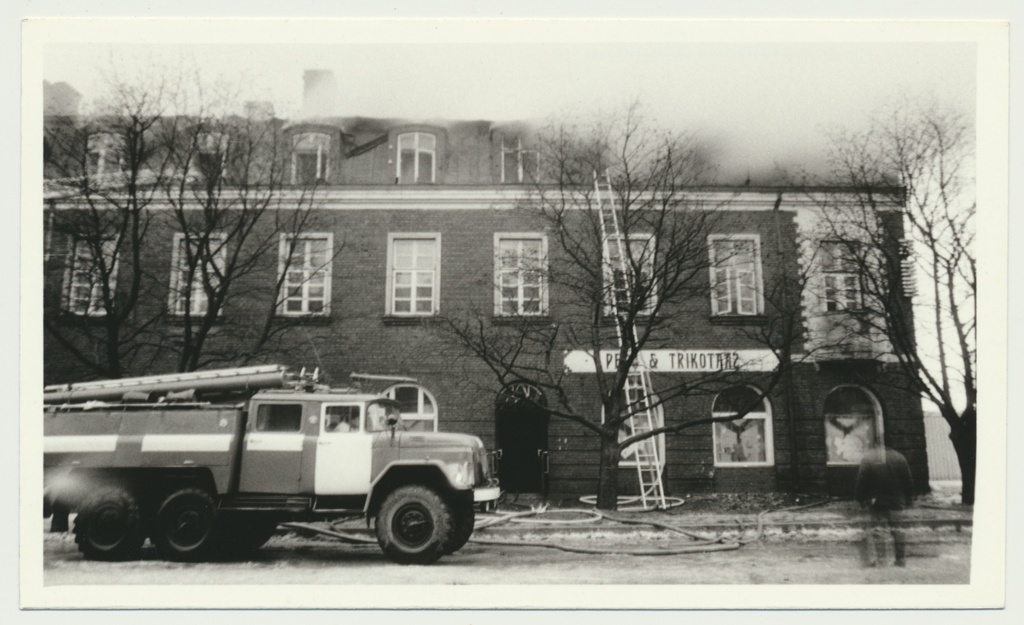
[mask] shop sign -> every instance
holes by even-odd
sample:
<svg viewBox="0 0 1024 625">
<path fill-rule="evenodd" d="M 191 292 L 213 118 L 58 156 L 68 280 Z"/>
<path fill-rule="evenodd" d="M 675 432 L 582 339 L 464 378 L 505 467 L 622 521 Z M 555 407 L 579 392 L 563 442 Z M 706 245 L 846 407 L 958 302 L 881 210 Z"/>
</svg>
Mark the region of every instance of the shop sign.
<svg viewBox="0 0 1024 625">
<path fill-rule="evenodd" d="M 641 350 L 639 358 L 651 373 L 682 373 L 744 371 L 759 372 L 774 371 L 778 366 L 778 357 L 769 349 L 753 349 L 737 350 L 701 349 L 680 350 L 670 349 Z M 584 350 L 565 351 L 563 363 L 566 370 L 573 373 L 591 373 L 597 371 L 592 352 Z M 619 357 L 619 351 L 608 349 L 600 352 L 602 370 L 610 371 L 616 368 Z"/>
</svg>

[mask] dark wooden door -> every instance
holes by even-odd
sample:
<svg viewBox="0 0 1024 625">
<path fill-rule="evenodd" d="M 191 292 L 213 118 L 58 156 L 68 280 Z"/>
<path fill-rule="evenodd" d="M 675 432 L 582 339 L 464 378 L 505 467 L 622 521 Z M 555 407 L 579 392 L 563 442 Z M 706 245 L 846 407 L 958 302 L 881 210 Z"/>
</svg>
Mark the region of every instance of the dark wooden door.
<svg viewBox="0 0 1024 625">
<path fill-rule="evenodd" d="M 497 401 L 495 414 L 497 446 L 501 453 L 499 463 L 499 477 L 503 491 L 516 493 L 546 493 L 547 481 L 546 469 L 547 463 L 549 414 L 544 407 L 543 396 L 531 385 L 511 385 L 501 392 Z"/>
</svg>

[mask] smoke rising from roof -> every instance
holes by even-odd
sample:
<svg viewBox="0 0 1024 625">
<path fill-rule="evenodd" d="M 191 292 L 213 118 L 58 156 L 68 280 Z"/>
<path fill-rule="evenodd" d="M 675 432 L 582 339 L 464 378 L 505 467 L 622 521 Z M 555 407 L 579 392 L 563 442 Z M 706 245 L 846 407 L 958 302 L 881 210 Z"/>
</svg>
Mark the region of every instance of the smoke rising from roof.
<svg viewBox="0 0 1024 625">
<path fill-rule="evenodd" d="M 325 117 L 338 114 L 337 107 L 338 84 L 333 71 L 325 69 L 306 69 L 303 74 L 303 94 L 302 117 L 307 118 L 314 118 Z"/>
<path fill-rule="evenodd" d="M 393 42 L 275 46 L 270 44 L 164 46 L 135 44 L 60 44 L 47 47 L 43 75 L 49 81 L 70 81 L 87 102 L 102 92 L 101 74 L 114 58 L 119 66 L 141 59 L 138 75 L 152 74 L 155 60 L 179 66 L 183 49 L 205 76 L 230 76 L 244 84 L 243 100 L 268 100 L 282 119 L 364 116 L 381 119 L 528 120 L 567 115 L 585 117 L 638 99 L 660 127 L 694 133 L 714 155 L 723 184 L 780 182 L 781 172 L 808 173 L 823 170 L 828 131 L 841 127 L 858 129 L 870 114 L 902 93 L 933 94 L 973 116 L 977 71 L 974 45 L 969 42 L 849 42 L 845 41 L 727 42 L 643 42 L 639 39 L 625 43 L 534 42 L 527 46 L 500 41 L 476 44 L 434 43 L 397 45 Z M 343 101 L 339 92 L 339 79 L 346 83 Z"/>
</svg>

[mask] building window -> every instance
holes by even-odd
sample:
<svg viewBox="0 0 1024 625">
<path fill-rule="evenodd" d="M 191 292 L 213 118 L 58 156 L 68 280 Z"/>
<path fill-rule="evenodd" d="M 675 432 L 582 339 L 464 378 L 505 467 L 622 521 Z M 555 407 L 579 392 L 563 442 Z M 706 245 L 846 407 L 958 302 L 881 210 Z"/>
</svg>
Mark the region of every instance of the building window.
<svg viewBox="0 0 1024 625">
<path fill-rule="evenodd" d="M 292 184 L 301 185 L 310 185 L 323 182 L 327 179 L 330 169 L 330 136 L 323 133 L 304 133 L 295 136 L 293 140 L 292 171 Z"/>
<path fill-rule="evenodd" d="M 433 315 L 438 310 L 439 292 L 440 234 L 427 234 L 425 235 L 391 235 L 389 242 L 389 314 L 410 316 L 419 315 Z"/>
<path fill-rule="evenodd" d="M 255 426 L 255 431 L 266 432 L 300 432 L 302 425 L 302 404 L 260 404 L 257 409 L 257 414 Z"/>
<path fill-rule="evenodd" d="M 652 394 L 650 403 L 657 404 L 649 409 L 651 421 L 650 427 L 646 424 L 647 416 L 647 398 L 644 393 L 642 381 L 640 373 L 630 373 L 627 388 L 627 403 L 634 419 L 625 421 L 620 427 L 618 438 L 620 442 L 632 436 L 639 430 L 646 430 L 664 427 L 664 410 L 657 397 Z M 639 453 L 643 446 L 649 452 L 653 449 L 657 454 L 659 464 L 664 467 L 665 461 L 665 435 L 658 435 L 650 439 L 632 444 L 622 449 L 620 466 L 637 467 Z M 602 408 L 602 424 L 605 420 L 605 415 Z"/>
<path fill-rule="evenodd" d="M 755 315 L 763 313 L 761 265 L 759 246 L 759 237 L 755 236 L 712 236 L 709 241 L 712 294 L 712 310 L 714 315 Z"/>
<path fill-rule="evenodd" d="M 527 234 L 495 234 L 495 277 L 496 291 L 495 314 L 504 316 L 523 315 L 542 315 L 547 313 L 547 297 L 545 271 L 547 252 L 546 239 L 542 236 Z"/>
<path fill-rule="evenodd" d="M 611 239 L 607 246 L 609 260 L 604 266 L 604 274 L 606 314 L 613 314 L 613 301 L 626 310 L 635 309 L 641 314 L 651 314 L 657 301 L 657 285 L 655 279 L 655 263 L 656 243 L 655 236 L 648 234 L 631 234 L 627 237 L 620 236 L 621 248 L 629 256 L 624 269 L 619 254 L 620 245 L 615 245 Z"/>
<path fill-rule="evenodd" d="M 177 233 L 174 239 L 172 265 L 170 307 L 174 315 L 205 315 L 209 307 L 209 294 L 218 289 L 226 264 L 226 239 L 224 235 L 218 234 L 211 235 L 204 240 L 192 236 L 187 239 L 183 233 Z"/>
<path fill-rule="evenodd" d="M 834 389 L 826 398 L 824 406 L 824 415 L 828 464 L 857 464 L 874 442 L 881 440 L 881 412 L 879 404 L 873 395 L 864 389 L 856 386 L 844 386 Z"/>
<path fill-rule="evenodd" d="M 436 138 L 433 134 L 418 132 L 399 134 L 396 176 L 400 184 L 434 183 L 436 174 Z"/>
<path fill-rule="evenodd" d="M 770 408 L 766 400 L 760 397 L 761 392 L 753 387 L 737 386 L 725 390 L 716 397 L 712 409 L 712 418 L 728 417 L 747 411 L 744 417 L 730 421 L 714 423 L 713 434 L 716 466 L 765 466 L 774 464 L 772 422 Z"/>
<path fill-rule="evenodd" d="M 521 183 L 535 181 L 538 175 L 539 163 L 539 153 L 535 150 L 523 150 L 521 141 L 518 137 L 513 141 L 509 141 L 503 138 L 501 156 L 501 183 Z"/>
<path fill-rule="evenodd" d="M 402 428 L 409 431 L 437 431 L 437 415 L 436 402 L 431 394 L 423 387 L 416 385 L 395 385 L 384 392 L 387 397 L 398 402 L 401 415 Z"/>
<path fill-rule="evenodd" d="M 856 242 L 836 241 L 826 241 L 821 243 L 822 269 L 824 276 L 824 302 L 826 311 L 855 310 L 861 309 L 861 287 L 857 256 L 860 247 Z"/>
<path fill-rule="evenodd" d="M 111 294 L 115 291 L 118 265 L 116 258 L 116 246 L 114 241 L 104 241 L 98 244 L 103 258 L 97 258 L 96 244 L 80 239 L 71 241 L 65 277 L 64 307 L 68 312 L 78 315 L 97 316 L 106 314 L 103 297 L 104 280 Z"/>
<path fill-rule="evenodd" d="M 281 235 L 280 252 L 280 271 L 283 272 L 281 302 L 279 306 L 279 313 L 287 316 L 326 315 L 330 314 L 330 297 L 332 254 L 332 235 L 328 233 L 296 236 Z"/>
</svg>

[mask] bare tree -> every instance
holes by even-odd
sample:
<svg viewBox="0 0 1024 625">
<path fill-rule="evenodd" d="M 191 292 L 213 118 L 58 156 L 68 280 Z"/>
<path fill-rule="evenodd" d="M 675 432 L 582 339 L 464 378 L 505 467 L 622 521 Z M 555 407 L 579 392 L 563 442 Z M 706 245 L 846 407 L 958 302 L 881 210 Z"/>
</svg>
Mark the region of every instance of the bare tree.
<svg viewBox="0 0 1024 625">
<path fill-rule="evenodd" d="M 493 323 L 490 311 L 479 309 L 447 310 L 439 321 L 442 334 L 457 347 L 455 353 L 485 364 L 501 387 L 520 382 L 541 389 L 549 401 L 541 407 L 554 417 L 574 422 L 598 437 L 600 448 L 597 508 L 615 509 L 618 502 L 618 470 L 623 451 L 646 439 L 712 423 L 742 420 L 779 382 L 791 364 L 791 348 L 799 338 L 799 293 L 781 294 L 795 285 L 772 284 L 766 291 L 757 346 L 769 346 L 782 366 L 760 367 L 761 374 L 732 364 L 715 371 L 684 376 L 660 376 L 651 396 L 627 396 L 627 384 L 645 350 L 675 346 L 684 342 L 692 315 L 707 314 L 710 265 L 708 239 L 724 211 L 692 194 L 711 168 L 692 138 L 648 128 L 635 106 L 614 123 L 588 129 L 564 124 L 549 128 L 539 139 L 541 169 L 530 197 L 520 208 L 554 239 L 546 257 L 499 249 L 501 269 L 518 275 L 518 285 L 541 284 L 551 292 L 549 308 L 540 289 L 522 288 L 505 296 L 503 283 L 496 285 L 503 318 Z M 695 419 L 672 413 L 650 430 L 630 430 L 630 420 L 648 410 L 678 407 L 683 398 L 716 393 L 736 384 L 758 384 L 763 394 L 731 415 Z M 609 269 L 604 254 L 616 254 L 617 246 L 606 246 L 607 228 L 602 228 L 594 174 L 610 171 L 626 270 Z M 565 372 L 563 351 L 582 351 L 593 357 L 593 379 L 601 414 L 578 404 L 579 377 Z"/>
<path fill-rule="evenodd" d="M 193 84 L 157 71 L 142 83 L 113 76 L 98 111 L 82 119 L 53 117 L 46 120 L 46 151 L 49 253 L 64 261 L 60 292 L 51 285 L 46 297 L 45 330 L 87 377 L 114 377 L 166 367 L 170 357 L 176 370 L 187 371 L 218 364 L 242 364 L 304 352 L 311 339 L 288 340 L 289 334 L 305 324 L 308 317 L 328 312 L 326 296 L 318 300 L 322 307 L 282 315 L 297 290 L 323 288 L 330 264 L 341 248 L 341 241 L 316 253 L 298 249 L 317 225 L 316 182 L 290 187 L 291 151 L 278 120 L 231 111 L 236 94 L 222 85 L 208 84 L 197 73 Z M 155 253 L 165 247 L 171 231 L 171 258 Z"/>
<path fill-rule="evenodd" d="M 151 295 L 145 249 L 152 218 L 150 210 L 160 181 L 170 172 L 170 165 L 155 139 L 156 128 L 165 120 L 167 103 L 179 85 L 170 76 L 154 76 L 142 84 L 128 82 L 114 74 L 110 80 L 108 95 L 88 118 L 54 117 L 47 119 L 44 138 L 47 179 L 49 255 L 64 256 L 65 275 L 60 292 L 46 298 L 44 325 L 47 332 L 88 375 L 117 378 L 134 367 L 144 366 L 146 356 L 140 349 L 161 315 L 139 304 Z"/>
<path fill-rule="evenodd" d="M 183 123 L 166 127 L 163 142 L 179 175 L 164 180 L 163 195 L 169 206 L 170 228 L 177 233 L 174 245 L 168 307 L 172 317 L 179 325 L 181 333 L 166 334 L 162 343 L 173 345 L 179 371 L 189 371 L 212 365 L 260 360 L 296 351 L 297 343 L 281 340 L 303 320 L 297 316 L 281 316 L 289 296 L 318 280 L 317 288 L 325 293 L 325 271 L 342 246 L 321 246 L 311 252 L 299 249 L 317 224 L 317 182 L 290 187 L 291 151 L 276 120 L 234 115 L 227 106 L 238 99 L 228 92 L 208 92 L 204 106 Z M 298 312 L 313 315 L 326 313 L 329 302 L 323 297 L 319 308 Z"/>
<path fill-rule="evenodd" d="M 848 286 L 861 292 L 857 298 L 848 298 L 852 316 L 875 337 L 874 350 L 896 363 L 901 374 L 892 383 L 935 404 L 950 428 L 949 436 L 957 455 L 963 479 L 962 502 L 974 503 L 977 416 L 976 339 L 977 278 L 974 217 L 975 213 L 970 127 L 961 114 L 940 108 L 906 103 L 875 119 L 867 131 L 836 133 L 832 142 L 833 179 L 856 190 L 854 201 L 830 201 L 822 212 L 823 239 L 832 239 L 834 262 L 849 264 L 856 274 L 857 282 Z M 898 215 L 884 209 L 893 205 L 905 207 Z"/>
</svg>

